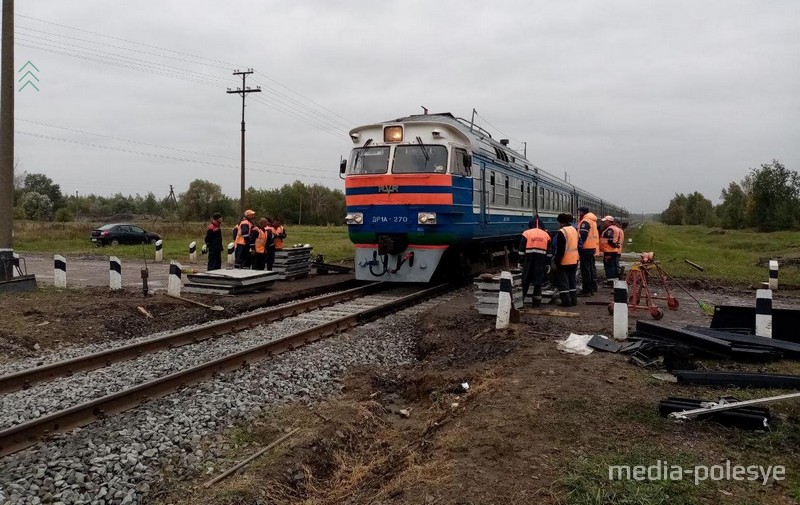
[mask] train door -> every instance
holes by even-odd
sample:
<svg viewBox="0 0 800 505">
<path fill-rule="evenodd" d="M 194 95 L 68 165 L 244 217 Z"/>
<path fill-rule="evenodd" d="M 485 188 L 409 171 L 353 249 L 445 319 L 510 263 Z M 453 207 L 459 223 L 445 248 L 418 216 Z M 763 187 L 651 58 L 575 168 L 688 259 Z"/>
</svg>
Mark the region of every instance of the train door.
<svg viewBox="0 0 800 505">
<path fill-rule="evenodd" d="M 486 228 L 488 221 L 488 216 L 487 207 L 488 203 L 487 198 L 486 175 L 486 169 L 485 162 L 481 162 L 480 166 L 480 224 L 481 228 Z"/>
</svg>

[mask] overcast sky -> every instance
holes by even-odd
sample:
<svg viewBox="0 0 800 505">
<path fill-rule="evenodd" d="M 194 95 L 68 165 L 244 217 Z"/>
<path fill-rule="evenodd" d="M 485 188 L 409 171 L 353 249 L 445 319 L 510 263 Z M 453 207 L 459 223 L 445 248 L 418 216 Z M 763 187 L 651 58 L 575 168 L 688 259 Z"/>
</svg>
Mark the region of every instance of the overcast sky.
<svg viewBox="0 0 800 505">
<path fill-rule="evenodd" d="M 340 188 L 338 161 L 351 147 L 349 128 L 422 112 L 419 106 L 468 118 L 475 107 L 481 124 L 497 138 L 510 138 L 512 147 L 527 141 L 529 159 L 536 165 L 577 185 L 635 211 L 661 211 L 676 192 L 699 191 L 716 202 L 723 186 L 742 179 L 751 167 L 777 159 L 793 170 L 800 169 L 800 4 L 797 0 L 743 1 L 444 1 L 276 1 L 144 0 L 139 2 L 100 0 L 16 2 L 16 68 L 30 60 L 38 67 L 38 93 L 29 86 L 16 94 L 16 151 L 24 171 L 48 174 L 68 193 L 168 194 L 170 183 L 180 192 L 196 177 L 217 182 L 230 196 L 239 196 L 240 97 L 225 92 L 240 83 L 230 72 L 252 66 L 257 71 L 248 81 L 264 91 L 247 96 L 248 187 L 271 188 L 298 179 Z"/>
</svg>

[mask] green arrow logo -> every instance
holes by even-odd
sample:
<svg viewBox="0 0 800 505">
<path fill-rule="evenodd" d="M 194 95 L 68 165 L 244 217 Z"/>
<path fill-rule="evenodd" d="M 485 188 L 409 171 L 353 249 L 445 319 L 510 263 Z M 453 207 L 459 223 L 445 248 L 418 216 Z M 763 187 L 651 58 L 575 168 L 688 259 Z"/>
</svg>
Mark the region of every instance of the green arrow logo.
<svg viewBox="0 0 800 505">
<path fill-rule="evenodd" d="M 39 90 L 34 81 L 38 82 L 40 81 L 36 75 L 32 71 L 38 72 L 40 70 L 29 60 L 19 69 L 18 73 L 25 72 L 18 81 L 20 83 L 24 82 L 17 92 L 20 92 L 24 89 L 29 85 L 38 92 Z M 32 68 L 25 71 L 28 67 Z"/>
</svg>

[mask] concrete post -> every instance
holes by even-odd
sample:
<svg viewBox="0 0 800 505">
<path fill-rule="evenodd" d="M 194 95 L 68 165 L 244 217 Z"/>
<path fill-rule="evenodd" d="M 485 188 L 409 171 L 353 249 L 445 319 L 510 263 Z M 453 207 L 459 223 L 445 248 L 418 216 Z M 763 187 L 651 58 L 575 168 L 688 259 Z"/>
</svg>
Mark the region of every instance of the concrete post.
<svg viewBox="0 0 800 505">
<path fill-rule="evenodd" d="M 774 291 L 778 291 L 778 275 L 779 265 L 777 260 L 769 260 L 769 289 Z"/>
<path fill-rule="evenodd" d="M 227 264 L 232 267 L 235 263 L 235 254 L 234 256 L 235 248 L 235 244 L 234 242 L 230 242 L 227 247 L 227 251 L 228 255 L 227 258 Z"/>
<path fill-rule="evenodd" d="M 195 241 L 192 241 L 189 245 L 188 252 L 189 250 L 189 262 L 192 264 L 196 263 L 197 256 L 196 252 L 197 246 Z"/>
<path fill-rule="evenodd" d="M 66 260 L 63 256 L 59 255 L 54 255 L 54 287 L 63 289 L 67 287 L 66 266 Z"/>
<path fill-rule="evenodd" d="M 614 330 L 613 338 L 616 340 L 625 340 L 628 335 L 628 304 L 627 281 L 617 280 L 614 283 L 614 309 L 613 314 Z"/>
<path fill-rule="evenodd" d="M 501 272 L 500 285 L 500 289 L 498 293 L 498 306 L 496 320 L 496 329 L 503 329 L 508 327 L 510 321 L 512 304 L 512 277 L 511 273 L 507 271 Z"/>
<path fill-rule="evenodd" d="M 169 271 L 168 288 L 168 294 L 171 296 L 175 296 L 180 297 L 181 295 L 182 282 L 181 281 L 181 265 L 173 260 L 170 265 Z"/>
<path fill-rule="evenodd" d="M 158 262 L 162 262 L 163 260 L 163 240 L 160 239 L 156 241 L 155 246 L 155 261 Z"/>
<path fill-rule="evenodd" d="M 121 262 L 117 257 L 112 256 L 110 259 L 109 276 L 110 274 L 110 289 L 113 291 L 122 289 Z"/>
<path fill-rule="evenodd" d="M 756 292 L 756 299 L 755 332 L 757 336 L 772 338 L 772 291 L 768 289 L 758 289 Z"/>
</svg>

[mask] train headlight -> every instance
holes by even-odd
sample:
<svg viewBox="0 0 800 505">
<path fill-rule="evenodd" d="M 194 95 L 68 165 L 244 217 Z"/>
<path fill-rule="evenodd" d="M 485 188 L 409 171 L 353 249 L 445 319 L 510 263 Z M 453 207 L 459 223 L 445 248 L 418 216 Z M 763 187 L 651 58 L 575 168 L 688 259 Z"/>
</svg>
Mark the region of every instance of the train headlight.
<svg viewBox="0 0 800 505">
<path fill-rule="evenodd" d="M 418 223 L 424 225 L 436 224 L 437 217 L 436 213 L 420 212 L 418 215 Z"/>
<path fill-rule="evenodd" d="M 362 224 L 363 222 L 363 213 L 359 213 L 357 212 L 355 213 L 349 213 L 345 216 L 345 220 L 347 224 Z"/>
<path fill-rule="evenodd" d="M 384 128 L 384 142 L 402 142 L 403 138 L 403 131 L 402 126 L 388 126 Z"/>
</svg>

